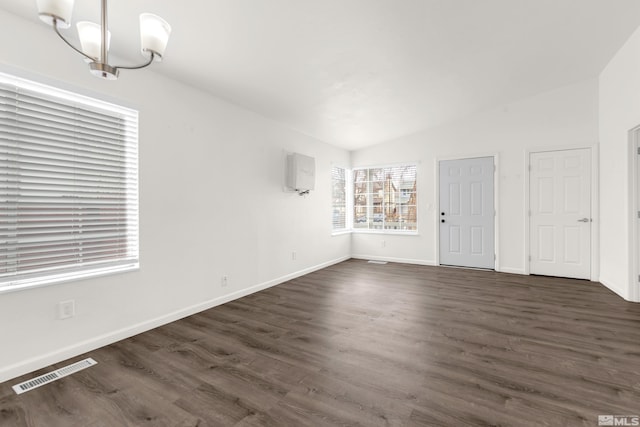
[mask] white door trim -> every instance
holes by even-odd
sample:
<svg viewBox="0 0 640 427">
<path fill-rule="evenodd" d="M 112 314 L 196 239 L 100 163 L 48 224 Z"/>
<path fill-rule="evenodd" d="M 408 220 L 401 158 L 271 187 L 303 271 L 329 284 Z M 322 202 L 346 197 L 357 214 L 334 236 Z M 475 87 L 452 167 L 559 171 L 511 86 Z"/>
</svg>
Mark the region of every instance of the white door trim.
<svg viewBox="0 0 640 427">
<path fill-rule="evenodd" d="M 599 182 L 599 144 L 584 145 L 566 145 L 549 147 L 531 148 L 525 150 L 524 156 L 525 174 L 524 187 L 525 207 L 524 214 L 525 218 L 524 237 L 524 271 L 526 275 L 530 275 L 530 265 L 529 261 L 530 253 L 530 218 L 529 214 L 530 208 L 530 154 L 535 153 L 570 150 L 577 149 L 590 149 L 591 155 L 591 216 L 593 220 L 591 230 L 591 264 L 590 281 L 599 281 Z"/>
<path fill-rule="evenodd" d="M 631 182 L 629 186 L 629 198 L 630 202 L 629 225 L 630 234 L 629 249 L 630 258 L 629 263 L 630 278 L 629 279 L 630 287 L 628 296 L 630 301 L 640 302 L 640 221 L 637 212 L 640 212 L 640 155 L 637 153 L 640 148 L 640 125 L 629 131 L 629 146 L 630 150 L 629 161 L 629 174 Z"/>
<path fill-rule="evenodd" d="M 478 153 L 471 155 L 463 155 L 441 156 L 435 158 L 434 176 L 435 190 L 435 203 L 434 208 L 435 216 L 434 225 L 436 238 L 434 243 L 435 245 L 435 265 L 440 265 L 440 219 L 439 210 L 440 192 L 439 165 L 440 161 L 455 160 L 460 160 L 485 157 L 493 157 L 495 169 L 494 172 L 494 207 L 495 211 L 494 224 L 494 248 L 496 256 L 494 264 L 494 271 L 500 272 L 500 249 L 499 240 L 500 230 L 499 223 L 500 225 L 499 217 L 500 213 L 499 206 L 500 195 L 499 186 L 499 173 L 500 169 L 499 158 L 499 153 L 492 152 L 490 153 Z"/>
</svg>

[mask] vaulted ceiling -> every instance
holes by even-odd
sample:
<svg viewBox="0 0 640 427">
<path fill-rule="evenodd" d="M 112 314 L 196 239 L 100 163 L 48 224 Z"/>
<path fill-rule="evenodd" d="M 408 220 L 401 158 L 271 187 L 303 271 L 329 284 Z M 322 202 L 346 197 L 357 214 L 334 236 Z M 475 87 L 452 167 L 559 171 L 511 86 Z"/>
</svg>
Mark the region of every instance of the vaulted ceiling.
<svg viewBox="0 0 640 427">
<path fill-rule="evenodd" d="M 596 76 L 640 23 L 640 0 L 313 0 L 112 0 L 108 1 L 113 53 L 137 61 L 138 39 L 137 14 L 147 11 L 161 15 L 174 27 L 164 61 L 152 70 L 189 84 L 323 140 L 351 150 L 426 129 L 478 111 Z M 3 0 L 0 7 L 34 22 L 38 22 L 35 0 Z M 76 1 L 74 20 L 86 19 L 99 22 L 99 0 Z"/>
</svg>

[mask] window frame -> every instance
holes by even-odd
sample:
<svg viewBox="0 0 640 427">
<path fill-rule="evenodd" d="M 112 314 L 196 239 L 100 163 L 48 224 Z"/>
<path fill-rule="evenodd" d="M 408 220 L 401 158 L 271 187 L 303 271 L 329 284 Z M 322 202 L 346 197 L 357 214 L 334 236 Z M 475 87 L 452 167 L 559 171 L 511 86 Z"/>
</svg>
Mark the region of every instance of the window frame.
<svg viewBox="0 0 640 427">
<path fill-rule="evenodd" d="M 349 226 L 348 222 L 349 212 L 347 209 L 347 188 L 349 183 L 349 179 L 346 168 L 336 165 L 332 165 L 330 173 L 331 173 L 331 234 L 338 234 L 343 233 L 349 230 Z M 336 205 L 335 189 L 337 181 L 335 169 L 341 170 L 344 177 L 343 182 L 344 205 Z M 340 227 L 336 228 L 336 222 L 335 220 L 336 210 L 343 207 L 344 211 L 344 227 Z"/>
<path fill-rule="evenodd" d="M 350 233 L 352 229 L 352 219 L 350 213 L 352 209 L 351 206 L 352 205 L 350 195 L 351 170 L 338 164 L 333 164 L 330 171 L 331 177 L 331 195 L 332 199 L 331 206 L 331 235 L 341 235 Z M 335 211 L 335 207 L 333 195 L 335 181 L 334 180 L 334 175 L 333 171 L 335 168 L 344 170 L 344 192 L 345 198 L 344 202 L 345 216 L 345 226 L 342 228 L 335 228 L 333 220 Z"/>
<path fill-rule="evenodd" d="M 43 267 L 41 271 L 16 270 L 15 274 L 0 278 L 0 293 L 10 292 L 119 273 L 138 270 L 140 257 L 139 206 L 139 115 L 137 110 L 68 90 L 1 72 L 0 79 L 4 87 L 16 87 L 16 95 L 22 89 L 35 94 L 71 109 L 75 108 L 83 114 L 94 113 L 98 110 L 107 117 L 112 117 L 123 122 L 119 139 L 125 148 L 121 155 L 116 157 L 124 172 L 122 182 L 116 187 L 117 191 L 124 191 L 128 194 L 118 206 L 123 206 L 125 219 L 124 225 L 117 225 L 118 230 L 124 227 L 126 238 L 115 254 L 113 258 L 104 257 L 104 261 L 83 263 L 81 254 L 66 262 L 59 268 Z M 7 160 L 8 166 L 3 166 L 0 170 L 7 175 L 7 185 L 14 181 L 19 188 L 25 182 L 9 172 L 11 161 Z M 16 247 L 11 253 L 8 242 L 0 243 L 8 256 L 19 254 L 22 249 Z M 89 141 L 100 150 L 105 149 L 97 139 L 82 138 L 77 141 Z M 90 194 L 98 195 L 102 180 L 98 184 L 88 187 Z M 12 212 L 19 212 L 18 206 L 12 211 L 7 204 L 5 218 L 9 218 Z M 62 173 L 70 174 L 75 166 L 66 166 Z M 76 209 L 83 205 L 71 203 L 67 209 Z M 7 141 L 6 155 L 10 156 L 10 140 Z M 109 234 L 107 238 L 112 239 L 123 234 Z M 17 156 L 15 165 L 20 165 L 23 160 Z M 20 134 L 21 130 L 12 132 L 9 137 Z M 10 113 L 12 104 L 8 103 L 6 111 Z M 68 236 L 75 233 L 63 231 Z M 33 218 L 42 218 L 42 213 Z M 10 190 L 7 186 L 2 193 Z M 61 147 L 53 143 L 51 147 Z M 79 191 L 74 186 L 71 191 Z M 57 202 L 50 202 L 52 207 Z M 43 239 L 37 242 L 47 242 Z M 42 163 L 48 165 L 52 163 Z"/>
<path fill-rule="evenodd" d="M 350 185 L 352 192 L 351 200 L 352 202 L 352 207 L 350 216 L 353 222 L 352 232 L 366 234 L 385 234 L 408 235 L 419 235 L 419 211 L 417 199 L 418 191 L 418 185 L 419 165 L 415 162 L 407 162 L 405 163 L 400 163 L 380 165 L 353 167 L 351 171 L 351 178 Z M 384 212 L 382 215 L 382 227 L 377 229 L 367 228 L 359 228 L 355 227 L 356 222 L 355 205 L 356 207 L 355 194 L 355 179 L 357 171 L 361 170 L 365 170 L 369 171 L 377 169 L 383 169 L 401 168 L 405 167 L 415 167 L 414 191 L 416 199 L 414 207 L 415 211 L 415 230 L 389 229 L 385 227 L 386 220 Z M 383 194 L 383 205 L 385 197 Z"/>
</svg>

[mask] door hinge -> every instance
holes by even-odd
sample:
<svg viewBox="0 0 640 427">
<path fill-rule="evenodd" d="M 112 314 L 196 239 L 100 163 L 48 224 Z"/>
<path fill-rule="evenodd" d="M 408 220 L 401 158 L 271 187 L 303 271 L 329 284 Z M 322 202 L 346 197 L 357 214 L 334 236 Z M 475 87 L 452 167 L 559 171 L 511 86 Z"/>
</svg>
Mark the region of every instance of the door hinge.
<svg viewBox="0 0 640 427">
<path fill-rule="evenodd" d="M 494 252 L 494 262 L 497 258 L 497 256 Z"/>
<path fill-rule="evenodd" d="M 640 155 L 640 147 L 638 147 L 637 150 L 638 155 Z"/>
<path fill-rule="evenodd" d="M 638 218 L 639 220 L 640 218 L 640 211 L 637 212 Z"/>
<path fill-rule="evenodd" d="M 531 255 L 529 255 L 528 258 L 529 261 L 533 260 L 532 259 Z"/>
</svg>

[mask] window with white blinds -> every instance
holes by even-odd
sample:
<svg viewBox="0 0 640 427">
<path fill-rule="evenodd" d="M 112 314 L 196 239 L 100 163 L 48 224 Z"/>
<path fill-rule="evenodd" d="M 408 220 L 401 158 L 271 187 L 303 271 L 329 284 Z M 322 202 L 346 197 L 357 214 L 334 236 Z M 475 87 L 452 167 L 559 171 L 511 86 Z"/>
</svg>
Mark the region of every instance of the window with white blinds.
<svg viewBox="0 0 640 427">
<path fill-rule="evenodd" d="M 332 167 L 331 171 L 332 183 L 332 231 L 341 231 L 347 229 L 346 213 L 347 215 L 346 202 L 346 171 L 344 168 L 336 167 Z"/>
<path fill-rule="evenodd" d="M 353 194 L 354 200 L 353 221 L 355 230 L 375 230 L 401 232 L 417 232 L 417 193 L 416 189 L 417 179 L 417 165 L 402 165 L 402 166 L 368 168 L 353 169 Z"/>
<path fill-rule="evenodd" d="M 134 269 L 138 266 L 138 116 L 136 111 L 6 75 L 0 74 L 0 291 Z"/>
</svg>

